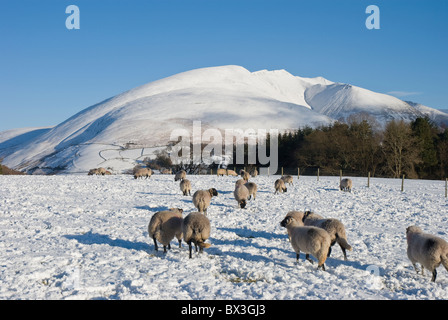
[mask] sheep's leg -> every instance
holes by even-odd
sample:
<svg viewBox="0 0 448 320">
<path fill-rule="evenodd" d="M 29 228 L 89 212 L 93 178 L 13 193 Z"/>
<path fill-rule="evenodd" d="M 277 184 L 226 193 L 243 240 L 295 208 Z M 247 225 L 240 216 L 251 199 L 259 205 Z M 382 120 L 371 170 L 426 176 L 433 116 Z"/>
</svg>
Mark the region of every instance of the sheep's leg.
<svg viewBox="0 0 448 320">
<path fill-rule="evenodd" d="M 347 261 L 348 259 L 347 260 L 346 249 L 342 247 L 341 248 L 344 256 L 344 260 Z"/>
<path fill-rule="evenodd" d="M 435 282 L 437 276 L 437 272 L 435 268 L 434 269 L 432 272 L 432 277 L 431 281 L 434 282 Z"/>
<path fill-rule="evenodd" d="M 323 271 L 327 271 L 325 269 L 325 266 L 323 262 L 322 264 L 318 266 L 318 271 L 320 267 Z"/>
<path fill-rule="evenodd" d="M 189 250 L 189 257 L 191 260 L 192 256 L 192 248 L 191 241 L 188 242 Z"/>
<path fill-rule="evenodd" d="M 154 236 L 153 239 L 154 243 L 155 251 L 158 251 L 158 247 L 157 242 Z"/>
<path fill-rule="evenodd" d="M 299 261 L 300 251 L 296 252 L 296 262 L 298 265 Z"/>
<path fill-rule="evenodd" d="M 182 240 L 180 239 L 178 240 L 179 244 L 179 248 L 183 247 L 181 245 Z"/>
<path fill-rule="evenodd" d="M 164 253 L 167 253 L 167 246 L 165 245 L 163 246 L 164 250 Z"/>
<path fill-rule="evenodd" d="M 312 259 L 310 258 L 309 254 L 306 254 L 306 260 L 308 260 L 312 265 L 314 263 Z"/>
<path fill-rule="evenodd" d="M 331 253 L 331 247 L 333 244 L 329 247 L 327 255 L 327 257 L 329 257 Z"/>
<path fill-rule="evenodd" d="M 418 269 L 416 263 L 413 262 L 412 264 L 417 274 L 418 274 Z"/>
<path fill-rule="evenodd" d="M 171 250 L 171 247 L 169 242 L 168 247 L 168 249 Z"/>
</svg>

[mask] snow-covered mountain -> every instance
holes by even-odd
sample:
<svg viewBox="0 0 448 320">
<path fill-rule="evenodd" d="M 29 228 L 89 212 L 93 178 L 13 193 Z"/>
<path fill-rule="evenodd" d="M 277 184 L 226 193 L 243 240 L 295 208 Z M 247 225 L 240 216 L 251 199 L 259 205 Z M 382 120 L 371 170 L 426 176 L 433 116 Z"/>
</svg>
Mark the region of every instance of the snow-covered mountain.
<svg viewBox="0 0 448 320">
<path fill-rule="evenodd" d="M 293 75 L 284 70 L 251 72 L 240 66 L 223 66 L 192 70 L 152 82 L 120 94 L 85 109 L 53 128 L 21 129 L 0 133 L 0 157 L 4 158 L 3 163 L 9 167 L 25 171 L 46 172 L 50 171 L 82 172 L 94 167 L 132 168 L 137 160 L 153 154 L 154 148 L 165 147 L 173 130 L 183 128 L 191 132 L 193 121 L 201 120 L 202 130 L 209 128 L 228 129 L 232 128 L 247 129 L 273 129 L 286 130 L 309 126 L 314 127 L 327 124 L 353 113 L 366 112 L 374 116 L 381 122 L 396 118 L 410 120 L 429 112 L 391 96 L 377 93 L 351 85 L 332 82 L 321 77 L 313 78 L 304 78 Z"/>
</svg>

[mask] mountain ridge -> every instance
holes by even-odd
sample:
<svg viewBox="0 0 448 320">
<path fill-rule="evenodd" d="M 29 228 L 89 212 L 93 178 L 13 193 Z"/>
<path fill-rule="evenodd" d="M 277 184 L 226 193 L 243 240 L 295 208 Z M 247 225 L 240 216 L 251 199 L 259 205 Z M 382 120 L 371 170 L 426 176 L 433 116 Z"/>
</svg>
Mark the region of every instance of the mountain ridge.
<svg viewBox="0 0 448 320">
<path fill-rule="evenodd" d="M 328 124 L 354 113 L 365 112 L 374 116 L 381 123 L 393 119 L 411 120 L 419 115 L 437 116 L 436 120 L 448 123 L 448 115 L 425 106 L 403 101 L 395 97 L 375 92 L 348 84 L 333 82 L 322 77 L 306 78 L 295 76 L 284 70 L 263 70 L 252 72 L 240 66 L 231 65 L 190 70 L 145 84 L 116 95 L 82 110 L 54 127 L 39 131 L 31 131 L 19 138 L 0 133 L 0 157 L 4 158 L 4 163 L 11 168 L 31 172 L 49 172 L 59 170 L 66 173 L 88 171 L 90 167 L 104 166 L 133 167 L 138 159 L 131 155 L 120 163 L 120 155 L 128 144 L 140 145 L 142 149 L 138 158 L 144 156 L 144 149 L 158 148 L 170 141 L 170 133 L 175 129 L 183 128 L 190 132 L 193 120 L 200 120 L 205 128 L 273 129 L 290 130 L 308 126 L 315 127 Z M 106 145 L 116 149 L 117 158 L 106 159 L 100 156 Z M 14 148 L 9 147 L 14 137 Z"/>
</svg>

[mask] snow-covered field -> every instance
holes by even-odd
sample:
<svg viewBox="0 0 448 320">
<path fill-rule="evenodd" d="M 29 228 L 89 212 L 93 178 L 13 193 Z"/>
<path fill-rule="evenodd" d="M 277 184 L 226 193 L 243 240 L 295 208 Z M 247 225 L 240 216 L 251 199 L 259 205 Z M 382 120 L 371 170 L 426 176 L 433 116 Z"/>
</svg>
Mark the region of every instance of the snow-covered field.
<svg viewBox="0 0 448 320">
<path fill-rule="evenodd" d="M 172 175 L 155 175 L 149 180 L 135 180 L 128 175 L 104 176 L 67 175 L 63 176 L 0 176 L 0 299 L 261 299 L 278 300 L 301 299 L 448 299 L 448 273 L 440 266 L 436 283 L 430 282 L 430 274 L 416 274 L 406 255 L 405 228 L 414 224 L 429 232 L 448 240 L 448 201 L 444 196 L 444 181 L 405 180 L 405 192 L 400 192 L 401 180 L 372 179 L 370 188 L 366 187 L 366 178 L 354 178 L 354 188 L 352 194 L 338 191 L 339 177 L 301 177 L 283 194 L 273 195 L 275 176 L 253 178 L 259 189 L 256 200 L 249 202 L 247 209 L 238 209 L 233 196 L 235 177 L 190 176 L 194 190 L 215 187 L 220 195 L 212 200 L 208 214 L 212 224 L 211 247 L 189 259 L 187 244 L 178 249 L 176 240 L 172 242 L 172 249 L 165 255 L 162 250 L 155 252 L 147 231 L 149 220 L 155 212 L 172 207 L 182 207 L 186 214 L 195 210 L 190 197 L 184 197 Z M 279 224 L 287 212 L 294 209 L 299 210 L 311 209 L 324 216 L 338 218 L 345 224 L 349 242 L 355 250 L 348 252 L 349 261 L 344 261 L 340 248 L 336 245 L 326 263 L 326 271 L 316 270 L 317 265 L 305 261 L 302 255 L 298 265 L 284 229 Z"/>
</svg>

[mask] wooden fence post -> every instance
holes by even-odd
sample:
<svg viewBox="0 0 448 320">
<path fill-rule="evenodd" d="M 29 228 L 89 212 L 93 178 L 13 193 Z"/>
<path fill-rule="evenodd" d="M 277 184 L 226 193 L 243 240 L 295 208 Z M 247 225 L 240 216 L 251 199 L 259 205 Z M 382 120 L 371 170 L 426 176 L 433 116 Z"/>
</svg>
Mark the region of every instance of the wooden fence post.
<svg viewBox="0 0 448 320">
<path fill-rule="evenodd" d="M 448 197 L 448 178 L 446 178 L 445 181 L 445 197 Z"/>
<path fill-rule="evenodd" d="M 340 183 L 341 185 L 342 177 L 342 169 L 340 169 Z"/>
<path fill-rule="evenodd" d="M 370 187 L 370 172 L 368 172 L 368 176 L 367 187 Z"/>
<path fill-rule="evenodd" d="M 319 181 L 319 178 L 320 170 L 318 167 L 317 172 L 317 181 Z"/>
<path fill-rule="evenodd" d="M 403 193 L 404 187 L 404 181 L 405 175 L 403 173 L 402 179 L 401 190 Z"/>
<path fill-rule="evenodd" d="M 298 168 L 298 181 L 300 178 L 300 168 Z"/>
</svg>

